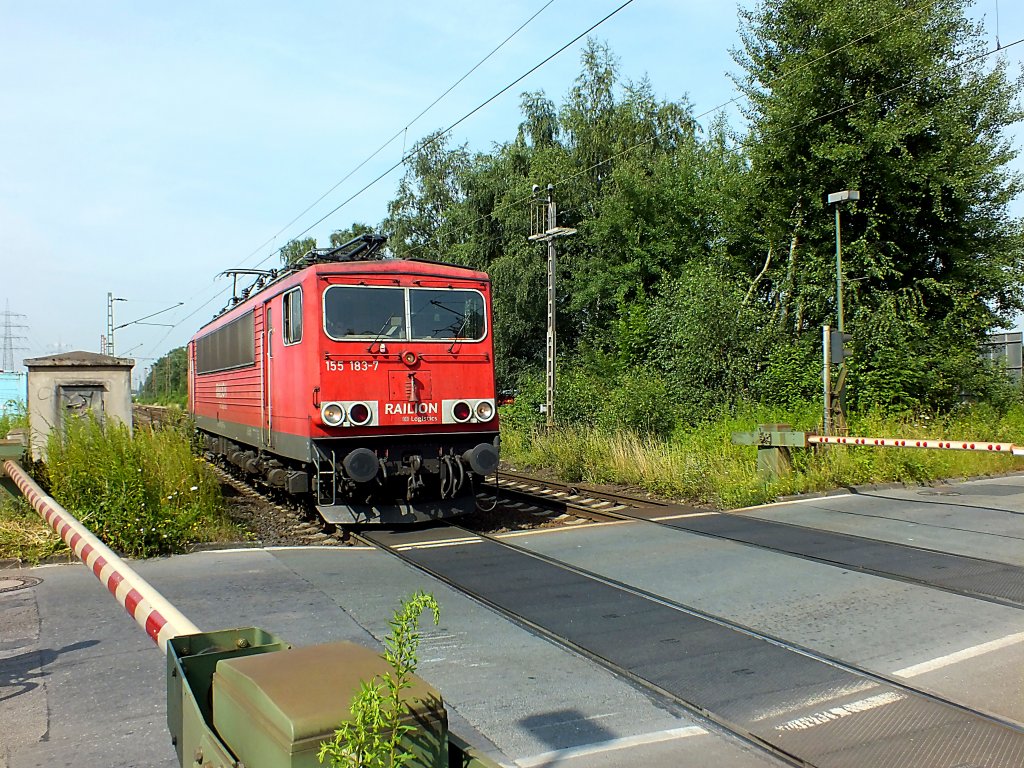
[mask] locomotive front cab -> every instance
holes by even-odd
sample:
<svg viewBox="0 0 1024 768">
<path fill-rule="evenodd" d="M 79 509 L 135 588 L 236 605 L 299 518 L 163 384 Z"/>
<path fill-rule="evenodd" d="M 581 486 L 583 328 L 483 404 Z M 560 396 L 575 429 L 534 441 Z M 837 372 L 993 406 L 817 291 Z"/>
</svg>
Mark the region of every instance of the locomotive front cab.
<svg viewBox="0 0 1024 768">
<path fill-rule="evenodd" d="M 474 509 L 474 484 L 497 468 L 499 456 L 488 282 L 482 274 L 440 265 L 398 262 L 406 266 L 399 272 L 367 275 L 321 274 L 321 354 L 313 439 L 317 500 L 320 513 L 333 523 L 400 522 L 444 517 Z"/>
</svg>

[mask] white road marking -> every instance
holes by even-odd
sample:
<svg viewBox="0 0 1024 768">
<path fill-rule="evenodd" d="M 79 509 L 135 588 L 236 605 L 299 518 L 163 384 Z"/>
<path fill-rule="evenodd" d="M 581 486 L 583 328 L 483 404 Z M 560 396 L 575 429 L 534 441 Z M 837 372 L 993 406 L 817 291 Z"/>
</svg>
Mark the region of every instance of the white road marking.
<svg viewBox="0 0 1024 768">
<path fill-rule="evenodd" d="M 814 714 L 794 719 L 775 727 L 776 731 L 804 730 L 855 714 L 890 704 L 906 698 L 905 694 L 889 691 L 880 694 L 826 710 L 822 710 Z"/>
<path fill-rule="evenodd" d="M 468 545 L 473 545 L 483 543 L 484 539 L 474 538 L 461 538 L 448 540 L 432 542 L 414 543 L 394 546 L 394 550 L 403 551 L 454 547 Z"/>
<path fill-rule="evenodd" d="M 924 674 L 1019 643 L 1024 642 L 1024 632 L 1009 635 L 895 671 L 891 674 L 896 677 L 910 678 Z M 776 730 L 800 730 L 827 723 L 834 719 L 888 704 L 902 699 L 905 695 L 894 692 L 888 692 L 795 719 L 776 727 Z M 848 691 L 839 692 L 822 697 L 808 699 L 793 707 L 788 707 L 783 710 L 767 710 L 757 716 L 756 721 L 767 720 L 801 708 L 818 705 L 847 694 L 856 692 L 856 688 Z M 862 684 L 862 689 L 876 685 L 870 681 Z"/>
<path fill-rule="evenodd" d="M 799 709 L 820 706 L 846 696 L 850 696 L 877 687 L 878 684 L 870 680 L 865 680 L 848 686 L 844 686 L 819 695 L 805 698 L 795 705 L 789 705 L 782 707 L 764 710 L 752 719 L 755 723 L 784 716 Z"/>
<path fill-rule="evenodd" d="M 684 513 L 673 515 L 654 517 L 650 519 L 657 522 L 705 516 L 712 516 L 722 514 L 718 512 L 697 512 L 693 513 Z"/>
<path fill-rule="evenodd" d="M 746 507 L 730 510 L 731 513 L 738 513 L 754 511 L 775 507 L 817 502 L 820 503 L 833 501 L 837 499 L 853 498 L 853 494 L 849 493 L 841 493 L 833 495 L 809 497 L 769 503 Z"/>
<path fill-rule="evenodd" d="M 933 671 L 1024 641 L 1024 632 L 1008 635 L 998 639 L 974 646 L 937 658 L 895 671 L 891 674 L 900 677 L 913 677 Z"/>
<path fill-rule="evenodd" d="M 627 520 L 620 520 L 618 521 L 578 524 L 571 527 L 566 526 L 517 531 L 498 534 L 494 537 L 501 539 L 557 533 L 574 532 L 588 528 L 613 526 L 627 524 L 635 521 Z"/>
<path fill-rule="evenodd" d="M 625 737 L 583 746 L 542 753 L 517 760 L 515 764 L 519 768 L 536 768 L 554 763 L 559 763 L 569 760 L 643 745 L 652 744 L 706 734 L 707 730 L 698 726 L 687 726 L 687 727 L 671 729 L 629 737 Z"/>
</svg>

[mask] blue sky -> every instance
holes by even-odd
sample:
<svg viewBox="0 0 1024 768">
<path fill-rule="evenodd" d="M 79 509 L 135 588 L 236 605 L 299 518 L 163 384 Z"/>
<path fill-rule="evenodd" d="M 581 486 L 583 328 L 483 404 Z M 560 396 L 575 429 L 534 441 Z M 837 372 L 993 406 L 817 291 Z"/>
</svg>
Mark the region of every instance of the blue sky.
<svg viewBox="0 0 1024 768">
<path fill-rule="evenodd" d="M 97 350 L 105 329 L 107 291 L 128 300 L 114 305 L 117 325 L 183 302 L 183 306 L 151 319 L 176 324 L 176 328 L 131 325 L 116 332 L 116 352 L 136 357 L 138 372 L 173 347 L 180 345 L 223 304 L 228 282 L 215 276 L 228 267 L 254 265 L 396 162 L 403 152 L 400 138 L 269 245 L 259 247 L 408 122 L 548 0 L 400 2 L 201 2 L 151 3 L 0 0 L 0 302 L 27 316 L 26 358 L 66 349 Z M 688 98 L 699 115 L 737 95 L 727 73 L 736 71 L 727 51 L 738 43 L 736 5 L 686 0 L 636 0 L 593 33 L 617 53 L 624 79 L 647 77 L 663 99 Z M 622 0 L 554 0 L 519 34 L 407 131 L 407 143 L 450 124 L 621 4 Z M 519 92 L 542 89 L 558 103 L 577 74 L 581 41 L 457 128 L 451 140 L 479 151 L 512 137 L 519 122 Z M 397 171 L 311 231 L 321 239 L 354 221 L 379 222 L 399 180 Z M 1024 37 L 1024 7 L 1001 0 L 999 37 L 1004 44 Z M 973 11 L 994 44 L 997 0 L 984 0 Z M 1020 71 L 1024 44 L 1007 50 L 1012 73 Z"/>
</svg>

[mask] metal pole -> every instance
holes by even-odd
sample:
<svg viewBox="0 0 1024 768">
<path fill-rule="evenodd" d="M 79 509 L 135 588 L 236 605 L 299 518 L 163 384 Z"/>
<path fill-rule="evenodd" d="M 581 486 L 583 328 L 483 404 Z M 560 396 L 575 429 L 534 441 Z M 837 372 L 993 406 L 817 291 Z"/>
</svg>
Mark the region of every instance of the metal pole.
<svg viewBox="0 0 1024 768">
<path fill-rule="evenodd" d="M 824 405 L 823 431 L 827 435 L 832 435 L 831 414 L 831 373 L 830 326 L 826 325 L 823 328 L 822 342 L 823 344 L 823 383 Z"/>
<path fill-rule="evenodd" d="M 844 330 L 844 318 L 842 284 L 841 248 L 840 227 L 840 206 L 836 203 L 835 208 L 836 261 L 836 279 L 838 332 L 841 334 Z"/>
<path fill-rule="evenodd" d="M 107 323 L 106 346 L 105 355 L 115 356 L 114 345 L 114 332 L 113 309 L 113 304 L 114 298 L 111 292 L 108 292 L 107 299 Z"/>
<path fill-rule="evenodd" d="M 547 325 L 546 348 L 546 427 L 549 432 L 554 426 L 556 335 L 556 270 L 557 260 L 554 236 L 548 238 L 547 269 Z M 548 211 L 547 230 L 550 234 L 557 226 L 557 208 L 553 196 L 553 185 L 548 185 Z"/>
</svg>

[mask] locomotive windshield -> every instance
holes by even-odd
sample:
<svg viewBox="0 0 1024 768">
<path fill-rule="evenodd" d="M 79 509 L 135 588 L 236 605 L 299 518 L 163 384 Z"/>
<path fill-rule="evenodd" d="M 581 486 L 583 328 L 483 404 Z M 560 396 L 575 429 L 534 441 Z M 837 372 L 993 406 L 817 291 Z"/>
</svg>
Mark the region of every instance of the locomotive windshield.
<svg viewBox="0 0 1024 768">
<path fill-rule="evenodd" d="M 484 309 L 482 295 L 475 291 L 457 290 L 411 289 L 409 293 L 410 303 L 411 335 L 413 339 L 432 339 L 443 340 L 466 339 L 478 340 L 484 337 Z"/>
<path fill-rule="evenodd" d="M 324 292 L 324 324 L 327 335 L 334 339 L 351 338 L 405 338 L 405 290 L 401 288 L 354 286 L 331 286 Z"/>
<path fill-rule="evenodd" d="M 484 298 L 480 292 L 472 290 L 374 287 L 333 285 L 324 291 L 324 328 L 329 337 L 337 340 L 359 338 L 402 340 L 482 340 L 486 333 Z"/>
</svg>

